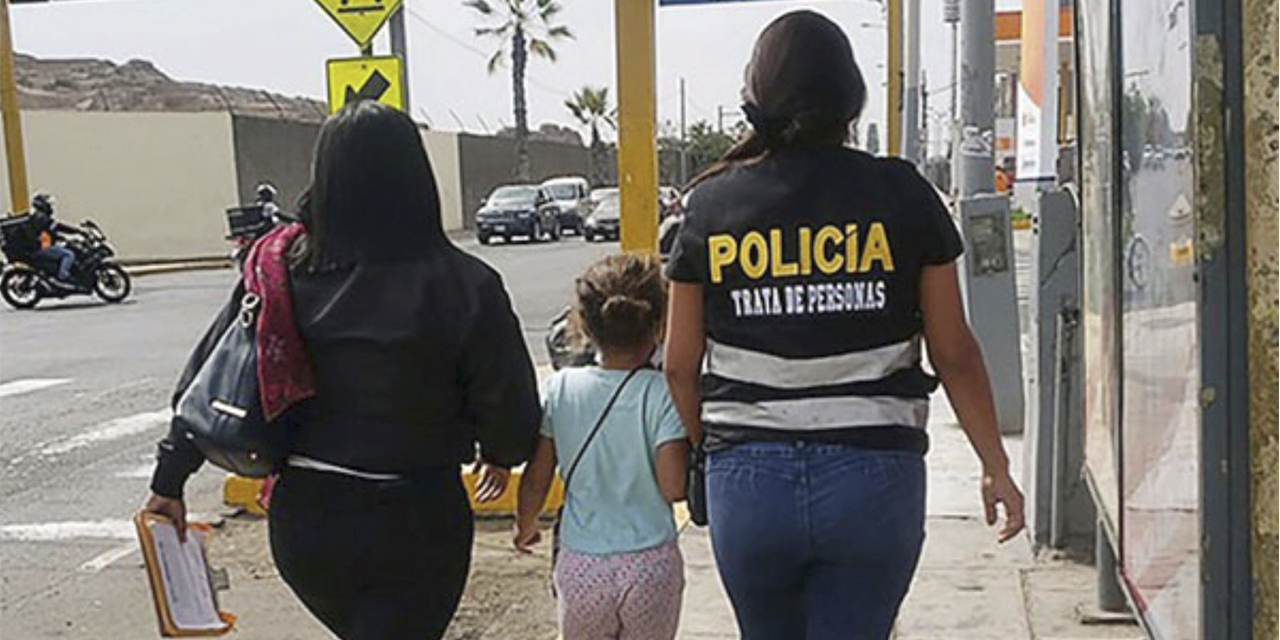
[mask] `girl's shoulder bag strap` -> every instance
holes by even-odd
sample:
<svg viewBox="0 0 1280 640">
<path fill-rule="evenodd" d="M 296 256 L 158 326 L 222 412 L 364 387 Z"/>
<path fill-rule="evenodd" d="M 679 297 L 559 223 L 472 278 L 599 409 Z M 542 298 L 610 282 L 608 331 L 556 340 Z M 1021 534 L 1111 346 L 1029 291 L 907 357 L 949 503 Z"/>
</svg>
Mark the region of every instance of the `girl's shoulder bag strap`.
<svg viewBox="0 0 1280 640">
<path fill-rule="evenodd" d="M 614 391 L 596 422 L 576 454 L 564 477 L 564 486 L 567 493 L 571 479 L 584 454 L 598 433 L 612 408 L 624 389 L 634 376 L 644 367 L 631 370 Z"/>
</svg>

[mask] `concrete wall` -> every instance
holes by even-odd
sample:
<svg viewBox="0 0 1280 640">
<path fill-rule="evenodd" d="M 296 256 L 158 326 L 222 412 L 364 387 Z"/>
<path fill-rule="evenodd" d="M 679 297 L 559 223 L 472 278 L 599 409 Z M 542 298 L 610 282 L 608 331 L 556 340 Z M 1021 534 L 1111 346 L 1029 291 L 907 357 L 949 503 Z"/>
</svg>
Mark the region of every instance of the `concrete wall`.
<svg viewBox="0 0 1280 640">
<path fill-rule="evenodd" d="M 435 177 L 440 196 L 442 223 L 446 231 L 456 231 L 464 228 L 462 177 L 459 149 L 458 134 L 454 133 L 423 130 L 421 134 Z"/>
<path fill-rule="evenodd" d="M 226 255 L 224 209 L 238 200 L 231 116 L 226 113 L 151 113 L 52 111 L 24 111 L 22 115 L 30 189 L 55 194 L 60 217 L 73 223 L 91 217 L 103 227 L 123 259 L 170 259 Z M 0 160 L 0 193 L 8 195 L 7 172 Z"/>
<path fill-rule="evenodd" d="M 1280 522 L 1277 497 L 1278 411 L 1277 335 L 1278 331 L 1277 251 L 1280 234 L 1278 227 L 1277 157 L 1279 114 L 1277 110 L 1277 0 L 1243 0 L 1246 168 L 1249 319 L 1249 360 L 1252 527 L 1252 558 L 1255 583 L 1254 639 L 1267 640 L 1277 638 L 1277 545 Z"/>
<path fill-rule="evenodd" d="M 320 124 L 261 117 L 235 115 L 232 120 L 239 201 L 245 203 L 255 200 L 254 188 L 261 182 L 271 182 L 280 192 L 280 201 L 286 210 L 292 210 L 297 198 L 310 183 L 313 151 Z"/>
<path fill-rule="evenodd" d="M 484 137 L 465 134 L 457 135 L 459 164 L 461 177 L 462 212 L 465 228 L 473 228 L 475 214 L 482 200 L 496 186 L 515 182 L 515 142 L 513 138 L 497 137 Z M 530 150 L 532 165 L 531 179 L 535 183 L 554 176 L 571 175 L 587 177 L 590 172 L 590 152 L 586 147 L 571 144 L 531 141 Z"/>
<path fill-rule="evenodd" d="M 238 190 L 244 203 L 254 199 L 254 187 L 262 181 L 270 181 L 280 190 L 282 202 L 289 208 L 310 182 L 315 143 L 321 124 L 248 116 L 235 116 L 233 120 L 235 141 Z M 461 184 L 456 134 L 422 130 L 421 137 L 432 164 L 440 193 L 444 228 L 450 230 L 462 229 Z"/>
<path fill-rule="evenodd" d="M 71 222 L 91 217 L 104 227 L 122 259 L 135 261 L 215 257 L 227 255 L 225 208 L 254 199 L 254 186 L 268 180 L 280 190 L 282 202 L 290 206 L 309 182 L 314 143 L 319 131 L 319 124 L 223 113 L 89 112 L 48 110 L 22 112 L 30 189 L 51 192 L 57 197 L 60 216 Z M 449 231 L 470 227 L 481 199 L 495 186 L 513 181 L 514 139 L 482 137 L 423 130 L 422 135 L 440 190 L 443 226 Z M 534 180 L 561 175 L 590 175 L 590 152 L 582 146 L 561 143 L 531 142 Z M 0 157 L 0 193 L 7 194 L 7 174 Z"/>
</svg>

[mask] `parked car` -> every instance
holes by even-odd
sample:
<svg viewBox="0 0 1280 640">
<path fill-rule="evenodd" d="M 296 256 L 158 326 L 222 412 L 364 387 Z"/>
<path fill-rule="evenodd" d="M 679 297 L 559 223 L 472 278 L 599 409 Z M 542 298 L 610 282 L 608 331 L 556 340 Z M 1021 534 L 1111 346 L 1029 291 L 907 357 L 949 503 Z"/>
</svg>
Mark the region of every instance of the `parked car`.
<svg viewBox="0 0 1280 640">
<path fill-rule="evenodd" d="M 589 198 L 593 208 L 599 204 L 600 202 L 609 197 L 618 197 L 620 192 L 618 187 L 601 187 L 590 190 Z"/>
<path fill-rule="evenodd" d="M 559 210 L 545 191 L 535 185 L 519 184 L 497 187 L 484 201 L 476 216 L 477 239 L 482 244 L 488 244 L 493 237 L 502 237 L 507 243 L 517 236 L 527 237 L 530 242 L 538 242 L 546 237 L 554 241 L 561 237 Z"/>
<path fill-rule="evenodd" d="M 588 242 L 593 242 L 597 239 L 616 240 L 620 237 L 620 199 L 617 193 L 605 194 L 585 221 L 583 235 Z"/>
<path fill-rule="evenodd" d="M 563 230 L 581 234 L 583 227 L 584 220 L 590 213 L 591 202 L 589 198 L 590 185 L 585 178 L 577 177 L 563 177 L 546 180 L 540 186 L 550 197 L 555 206 L 559 209 L 558 214 L 560 225 Z"/>
</svg>

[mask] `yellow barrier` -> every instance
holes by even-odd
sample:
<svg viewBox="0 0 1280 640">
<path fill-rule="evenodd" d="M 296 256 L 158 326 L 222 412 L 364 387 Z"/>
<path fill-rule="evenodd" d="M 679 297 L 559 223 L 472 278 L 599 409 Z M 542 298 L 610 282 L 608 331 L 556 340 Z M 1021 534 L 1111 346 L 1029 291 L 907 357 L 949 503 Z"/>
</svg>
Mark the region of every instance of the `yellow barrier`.
<svg viewBox="0 0 1280 640">
<path fill-rule="evenodd" d="M 475 498 L 475 488 L 478 481 L 478 474 L 473 473 L 468 467 L 463 473 L 463 479 L 471 505 L 475 513 L 481 515 L 506 516 L 515 514 L 519 482 L 521 477 L 521 469 L 512 470 L 510 479 L 506 491 L 495 500 L 485 503 L 478 503 Z M 543 514 L 555 513 L 563 503 L 564 496 L 563 483 L 557 474 L 553 480 L 547 499 L 543 507 Z"/>
<path fill-rule="evenodd" d="M 229 473 L 224 481 L 223 494 L 223 501 L 225 505 L 240 508 L 255 515 L 262 516 L 266 515 L 265 511 L 259 506 L 257 499 L 263 483 L 263 479 L 248 478 Z"/>
<path fill-rule="evenodd" d="M 472 507 L 475 513 L 483 515 L 511 515 L 515 513 L 518 490 L 521 474 L 520 470 L 513 470 L 506 491 L 493 501 L 485 503 L 476 502 L 475 493 L 478 476 L 468 468 L 462 472 L 462 478 Z M 266 516 L 265 512 L 259 505 L 257 500 L 264 480 L 228 474 L 224 482 L 223 493 L 223 501 L 226 506 L 240 508 L 257 516 Z M 543 509 L 544 514 L 554 513 L 563 504 L 564 494 L 562 481 L 557 474 L 554 479 Z"/>
</svg>

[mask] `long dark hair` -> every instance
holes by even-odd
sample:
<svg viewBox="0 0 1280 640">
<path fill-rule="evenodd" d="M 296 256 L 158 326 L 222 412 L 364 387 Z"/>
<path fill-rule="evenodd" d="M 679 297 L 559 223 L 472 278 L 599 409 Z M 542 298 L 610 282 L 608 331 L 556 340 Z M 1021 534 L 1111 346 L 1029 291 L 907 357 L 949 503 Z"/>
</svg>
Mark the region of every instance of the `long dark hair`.
<svg viewBox="0 0 1280 640">
<path fill-rule="evenodd" d="M 344 268 L 359 263 L 396 262 L 421 258 L 449 243 L 441 227 L 440 203 L 436 181 L 416 125 L 406 114 L 371 100 L 348 105 L 327 120 L 322 127 L 315 148 L 312 183 L 299 214 L 308 231 L 306 246 L 300 253 L 301 262 L 313 270 Z"/>
<path fill-rule="evenodd" d="M 805 9 L 782 15 L 767 26 L 756 41 L 751 60 L 746 69 L 742 108 L 752 130 L 717 162 L 693 180 L 693 185 L 735 164 L 756 161 L 780 150 L 841 144 L 847 139 L 849 125 L 860 116 L 866 102 L 867 88 L 848 39 L 838 25 L 820 14 Z"/>
</svg>

